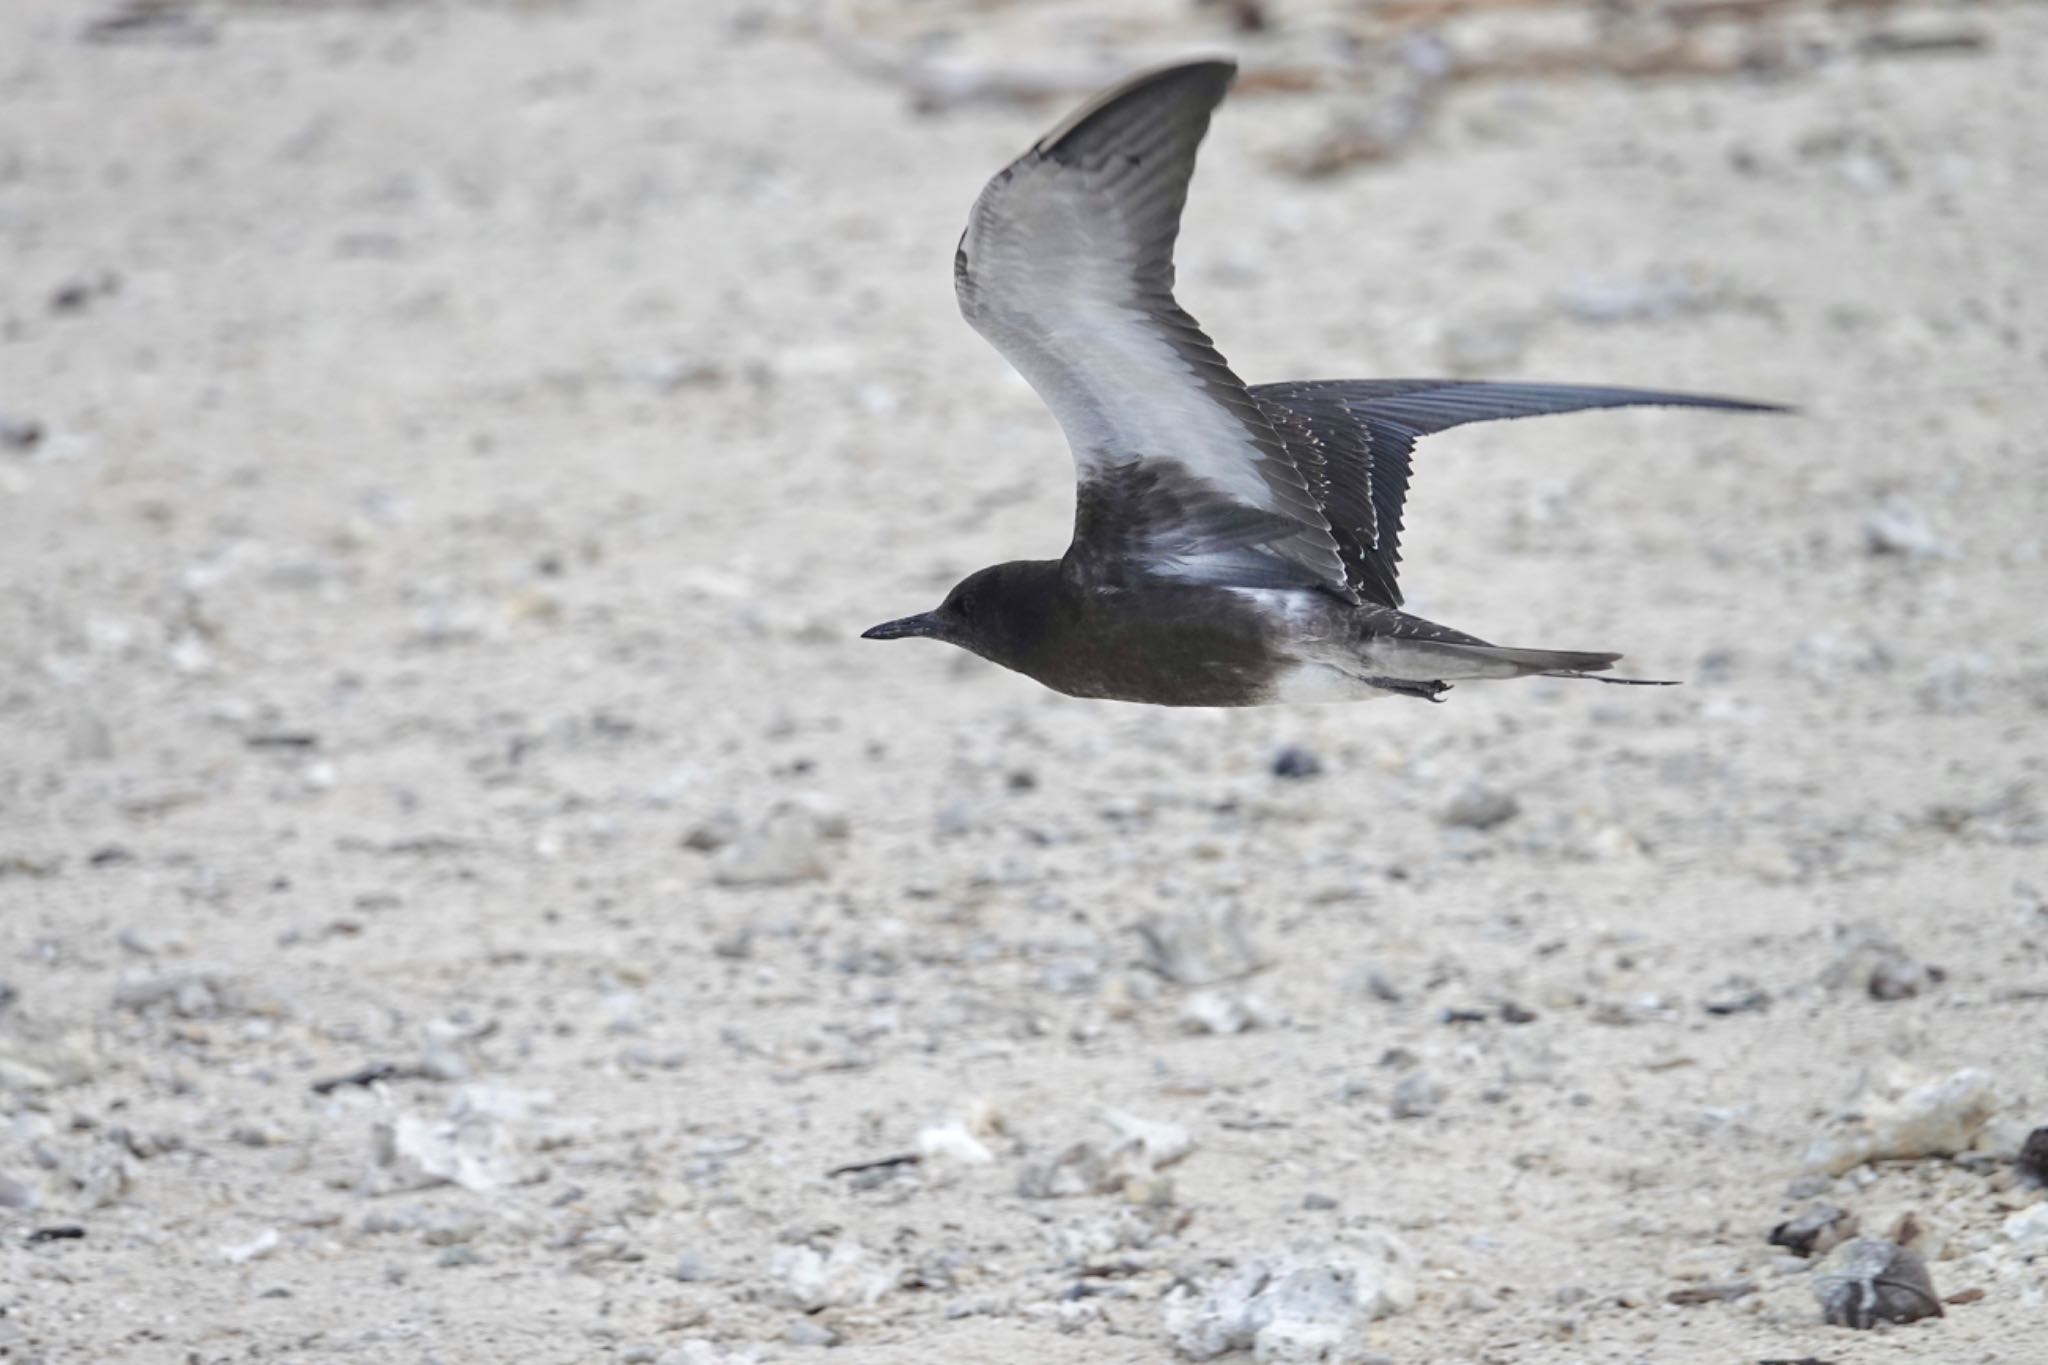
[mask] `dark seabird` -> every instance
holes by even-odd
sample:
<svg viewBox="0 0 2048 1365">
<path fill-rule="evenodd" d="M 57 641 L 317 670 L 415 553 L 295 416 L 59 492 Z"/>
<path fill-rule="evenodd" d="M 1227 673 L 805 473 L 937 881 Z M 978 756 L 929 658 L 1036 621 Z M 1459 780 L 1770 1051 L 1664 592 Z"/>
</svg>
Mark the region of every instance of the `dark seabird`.
<svg viewBox="0 0 2048 1365">
<path fill-rule="evenodd" d="M 930 637 L 959 646 L 1068 695 L 1164 705 L 1230 706 L 1404 695 L 1436 700 L 1453 682 L 1531 676 L 1594 677 L 1620 654 L 1502 647 L 1404 612 L 1396 580 L 1401 513 L 1416 438 L 1475 421 L 1639 404 L 1772 411 L 1770 404 L 1638 389 L 1446 380 L 1338 380 L 1245 386 L 1173 295 L 1172 252 L 1198 146 L 1236 71 L 1233 62 L 1205 59 L 1142 73 L 1090 101 L 994 178 L 977 199 L 955 257 L 955 288 L 964 317 L 1020 371 L 1059 420 L 1077 461 L 1078 491 L 1073 541 L 1061 560 L 1000 563 L 963 579 L 935 610 L 874 626 L 864 638 Z"/>
</svg>

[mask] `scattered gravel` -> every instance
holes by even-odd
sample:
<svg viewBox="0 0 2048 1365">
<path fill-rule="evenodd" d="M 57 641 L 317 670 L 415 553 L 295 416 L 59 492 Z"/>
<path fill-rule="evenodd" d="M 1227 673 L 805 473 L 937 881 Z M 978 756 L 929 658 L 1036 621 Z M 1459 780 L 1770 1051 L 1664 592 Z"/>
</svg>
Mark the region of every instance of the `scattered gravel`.
<svg viewBox="0 0 2048 1365">
<path fill-rule="evenodd" d="M 992 72 L 1070 83 L 1217 42 L 1227 7 L 1161 4 L 1115 25 L 1084 4 L 237 5 L 17 0 L 0 6 L 0 182 L 7 249 L 0 312 L 0 1355 L 25 1361 L 629 1359 L 642 1362 L 1255 1360 L 2033 1360 L 2043 1306 L 2042 877 L 2043 529 L 2040 252 L 2048 10 L 1806 15 L 1767 101 L 1745 79 L 1457 81 L 1408 153 L 1307 185 L 1269 167 L 1359 116 L 1385 70 L 1446 72 L 1521 41 L 1525 18 L 1463 10 L 1382 64 L 1375 36 L 1275 4 L 1205 145 L 1183 240 L 1183 293 L 1226 352 L 1256 378 L 1430 371 L 1670 385 L 1796 402 L 1799 419 L 1635 411 L 1472 427 L 1419 445 L 1401 548 L 1410 610 L 1514 644 L 1617 650 L 1660 690 L 1551 679 L 1457 686 L 1444 703 L 1161 712 L 1053 696 L 960 651 L 859 641 L 864 625 L 931 605 L 970 566 L 1057 551 L 1071 485 L 1056 426 L 945 302 L 945 260 L 975 186 L 1068 98 L 906 115 L 897 54 L 987 90 Z M 1921 1260 L 1956 1309 L 1862 1339 L 1829 1324 L 1926 1306 L 1842 1254 L 1858 1228 Z M 1931 59 L 1865 50 L 1864 22 L 1976 25 L 1996 41 Z"/>
</svg>

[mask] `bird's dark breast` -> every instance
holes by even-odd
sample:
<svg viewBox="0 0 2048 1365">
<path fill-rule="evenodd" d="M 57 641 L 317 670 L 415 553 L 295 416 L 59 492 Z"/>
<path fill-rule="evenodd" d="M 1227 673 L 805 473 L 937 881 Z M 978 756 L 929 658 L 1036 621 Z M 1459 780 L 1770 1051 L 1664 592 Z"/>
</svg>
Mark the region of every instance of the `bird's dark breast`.
<svg viewBox="0 0 2048 1365">
<path fill-rule="evenodd" d="M 1271 630 L 1250 601 L 1231 591 L 1210 588 L 1136 587 L 1076 595 L 1033 649 L 1012 665 L 1050 688 L 1072 696 L 1172 706 L 1247 706 L 1263 702 L 1274 676 L 1286 661 L 1275 655 Z"/>
</svg>

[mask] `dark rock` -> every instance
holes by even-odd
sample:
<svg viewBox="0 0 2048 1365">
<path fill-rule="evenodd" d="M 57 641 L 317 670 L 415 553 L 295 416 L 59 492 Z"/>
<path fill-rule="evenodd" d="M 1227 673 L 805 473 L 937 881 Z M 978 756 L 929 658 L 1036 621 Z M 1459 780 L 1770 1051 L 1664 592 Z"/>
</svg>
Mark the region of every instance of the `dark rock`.
<svg viewBox="0 0 2048 1365">
<path fill-rule="evenodd" d="M 2020 1175 L 2037 1185 L 2048 1185 L 2048 1126 L 2041 1126 L 2032 1130 L 2022 1144 L 2016 1163 Z"/>
<path fill-rule="evenodd" d="M 1873 966 L 1866 988 L 1871 998 L 1882 1001 L 1905 999 L 1919 995 L 1926 987 L 1940 982 L 1945 974 L 1940 968 L 1923 966 L 1899 954 L 1883 958 Z"/>
<path fill-rule="evenodd" d="M 1842 1244 L 1816 1272 L 1815 1289 L 1827 1323 L 1866 1331 L 1880 1322 L 1905 1323 L 1945 1314 L 1923 1258 L 1916 1252 L 1881 1239 L 1861 1238 Z"/>
<path fill-rule="evenodd" d="M 44 429 L 41 423 L 32 419 L 13 417 L 0 412 L 0 447 L 20 451 L 33 450 L 43 439 Z"/>
<path fill-rule="evenodd" d="M 86 1235 L 86 1228 L 76 1225 L 58 1225 L 35 1228 L 28 1235 L 28 1240 L 32 1243 L 83 1239 Z"/>
<path fill-rule="evenodd" d="M 1831 1204 L 1816 1204 L 1772 1228 L 1767 1239 L 1770 1244 L 1783 1247 L 1802 1257 L 1824 1256 L 1840 1243 L 1855 1235 L 1858 1229 L 1858 1220 L 1855 1214 Z"/>
<path fill-rule="evenodd" d="M 421 1073 L 418 1068 L 386 1062 L 368 1064 L 350 1073 L 311 1082 L 310 1089 L 317 1094 L 328 1094 L 346 1087 L 366 1087 L 386 1081 L 420 1078 Z"/>
<path fill-rule="evenodd" d="M 1318 776 L 1322 771 L 1322 765 L 1314 753 L 1303 747 L 1290 745 L 1280 750 L 1273 760 L 1272 771 L 1274 776 L 1284 779 L 1300 780 Z"/>
<path fill-rule="evenodd" d="M 1703 1003 L 1703 1009 L 1707 1014 L 1724 1017 L 1744 1013 L 1766 1011 L 1771 1003 L 1771 997 L 1767 991 L 1743 981 L 1731 981 L 1724 989 L 1724 993 Z"/>
<path fill-rule="evenodd" d="M 699 822 L 683 834 L 680 846 L 692 851 L 708 853 L 717 851 L 734 842 L 743 832 L 743 826 L 737 814 L 729 811 L 722 811 Z"/>
</svg>

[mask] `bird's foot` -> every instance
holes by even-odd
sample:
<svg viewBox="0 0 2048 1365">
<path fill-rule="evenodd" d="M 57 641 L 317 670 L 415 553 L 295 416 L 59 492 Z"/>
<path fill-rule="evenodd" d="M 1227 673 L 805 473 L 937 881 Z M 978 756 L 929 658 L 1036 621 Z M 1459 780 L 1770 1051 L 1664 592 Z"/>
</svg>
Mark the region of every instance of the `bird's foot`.
<svg viewBox="0 0 2048 1365">
<path fill-rule="evenodd" d="M 1381 690 L 1421 699 L 1432 702 L 1442 703 L 1443 695 L 1451 689 L 1451 685 L 1440 680 L 1432 681 L 1422 681 L 1382 677 L 1371 677 L 1364 679 L 1368 684 Z"/>
</svg>

